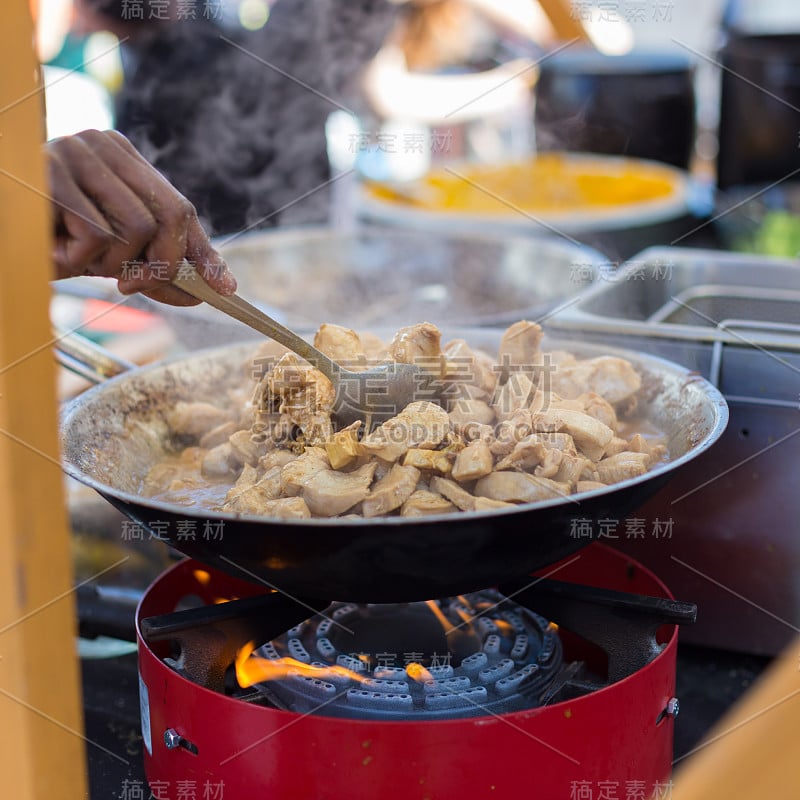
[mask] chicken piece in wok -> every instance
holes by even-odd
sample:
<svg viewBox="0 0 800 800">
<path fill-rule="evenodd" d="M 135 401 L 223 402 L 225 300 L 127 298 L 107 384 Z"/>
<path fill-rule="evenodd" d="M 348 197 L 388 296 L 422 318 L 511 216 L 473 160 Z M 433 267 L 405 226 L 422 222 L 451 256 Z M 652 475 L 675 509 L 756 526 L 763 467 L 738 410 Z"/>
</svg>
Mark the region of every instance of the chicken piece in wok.
<svg viewBox="0 0 800 800">
<path fill-rule="evenodd" d="M 387 358 L 404 363 L 423 363 L 431 378 L 442 382 L 436 401 L 423 395 L 374 429 L 367 419 L 336 431 L 332 422 L 333 387 L 321 373 L 292 353 L 277 351 L 249 390 L 250 402 L 235 407 L 198 402 L 179 403 L 167 420 L 175 445 L 175 457 L 153 467 L 144 479 L 144 490 L 160 499 L 185 504 L 198 504 L 239 515 L 290 518 L 399 515 L 413 517 L 504 508 L 568 496 L 639 476 L 667 457 L 666 446 L 652 431 L 629 433 L 643 380 L 631 363 L 614 355 L 582 360 L 564 351 L 541 351 L 542 331 L 538 324 L 521 320 L 504 333 L 495 359 L 461 339 L 442 344 L 440 331 L 429 322 L 402 328 L 388 344 L 338 325 L 321 325 L 313 343 L 352 370 L 366 369 Z"/>
</svg>

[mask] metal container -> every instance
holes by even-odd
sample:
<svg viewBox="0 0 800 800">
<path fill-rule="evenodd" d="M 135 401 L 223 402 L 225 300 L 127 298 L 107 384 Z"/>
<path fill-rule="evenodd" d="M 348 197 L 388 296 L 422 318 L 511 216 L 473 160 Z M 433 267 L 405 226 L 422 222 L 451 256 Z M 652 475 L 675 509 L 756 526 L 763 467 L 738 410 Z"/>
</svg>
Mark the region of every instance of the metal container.
<svg viewBox="0 0 800 800">
<path fill-rule="evenodd" d="M 780 32 L 768 35 L 744 35 L 733 31 L 720 54 L 720 65 L 722 69 L 717 170 L 718 186 L 723 189 L 744 184 L 764 184 L 782 181 L 800 170 L 800 151 L 797 146 L 797 105 L 800 101 L 800 34 Z"/>
<path fill-rule="evenodd" d="M 614 277 L 587 290 L 580 299 L 548 322 L 551 330 L 584 332 L 593 342 L 638 349 L 673 360 L 704 375 L 722 390 L 730 407 L 730 424 L 713 451 L 703 455 L 636 514 L 638 522 L 620 521 L 613 529 L 618 545 L 652 568 L 682 596 L 699 604 L 698 623 L 685 633 L 687 641 L 758 653 L 777 653 L 800 627 L 800 470 L 796 469 L 800 444 L 800 265 L 796 261 L 678 248 L 650 248 L 626 264 Z"/>
<path fill-rule="evenodd" d="M 216 244 L 239 281 L 239 293 L 286 325 L 304 330 L 314 329 L 325 321 L 361 330 L 398 327 L 427 320 L 443 327 L 503 325 L 525 318 L 537 320 L 599 278 L 605 259 L 594 250 L 559 240 L 467 235 L 372 228 L 343 231 L 325 227 L 309 227 L 256 232 L 220 240 Z M 258 335 L 206 305 L 187 309 L 157 304 L 187 347 L 201 347 L 238 341 Z"/>
<path fill-rule="evenodd" d="M 652 159 L 688 169 L 694 143 L 695 115 L 694 65 L 686 53 L 665 51 L 637 50 L 624 55 L 607 56 L 593 48 L 569 47 L 542 61 L 537 87 L 535 121 L 536 143 L 538 151 L 559 149 Z"/>
</svg>

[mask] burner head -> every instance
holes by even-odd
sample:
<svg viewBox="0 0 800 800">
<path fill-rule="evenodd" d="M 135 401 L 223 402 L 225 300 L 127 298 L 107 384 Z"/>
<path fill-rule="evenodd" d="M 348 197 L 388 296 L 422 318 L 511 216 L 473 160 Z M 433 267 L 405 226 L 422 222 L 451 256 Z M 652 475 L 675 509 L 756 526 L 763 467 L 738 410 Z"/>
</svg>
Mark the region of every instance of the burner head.
<svg viewBox="0 0 800 800">
<path fill-rule="evenodd" d="M 313 668 L 283 671 L 282 676 L 253 686 L 275 705 L 296 712 L 359 719 L 402 720 L 447 719 L 505 713 L 534 707 L 561 667 L 562 653 L 556 627 L 540 616 L 505 599 L 499 592 L 489 590 L 455 598 L 399 605 L 361 605 L 338 603 L 254 651 L 257 656 L 274 661 L 288 657 Z"/>
</svg>

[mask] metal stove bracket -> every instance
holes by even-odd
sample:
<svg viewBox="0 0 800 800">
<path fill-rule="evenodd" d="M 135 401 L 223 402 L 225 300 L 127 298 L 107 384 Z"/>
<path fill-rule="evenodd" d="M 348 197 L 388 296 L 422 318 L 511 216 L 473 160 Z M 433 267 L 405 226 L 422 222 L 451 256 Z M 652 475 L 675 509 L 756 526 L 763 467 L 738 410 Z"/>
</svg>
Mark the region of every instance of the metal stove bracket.
<svg viewBox="0 0 800 800">
<path fill-rule="evenodd" d="M 135 621 L 136 608 L 142 597 L 140 590 L 84 584 L 77 587 L 76 592 L 80 637 L 93 639 L 99 636 L 107 636 L 131 642 L 136 642 Z"/>
<path fill-rule="evenodd" d="M 524 580 L 502 585 L 499 590 L 508 597 L 600 647 L 608 656 L 608 682 L 615 682 L 641 669 L 661 652 L 661 647 L 656 640 L 656 632 L 663 624 L 682 624 L 695 622 L 697 609 L 694 604 L 550 580 L 542 579 L 531 583 Z"/>
<path fill-rule="evenodd" d="M 236 652 L 250 641 L 261 643 L 271 640 L 308 618 L 310 611 L 322 611 L 331 604 L 327 601 L 290 598 L 278 593 L 248 598 L 145 618 L 140 621 L 140 631 L 147 642 L 172 641 L 180 652 L 177 662 L 190 679 L 214 691 L 224 691 L 225 671 L 235 659 Z"/>
</svg>

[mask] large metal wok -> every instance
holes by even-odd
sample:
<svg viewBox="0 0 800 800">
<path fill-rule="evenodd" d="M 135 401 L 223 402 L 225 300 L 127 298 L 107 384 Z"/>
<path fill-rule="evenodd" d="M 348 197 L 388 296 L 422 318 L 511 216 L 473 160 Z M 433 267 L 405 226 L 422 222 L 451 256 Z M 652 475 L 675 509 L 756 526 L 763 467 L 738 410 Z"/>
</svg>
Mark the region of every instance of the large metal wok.
<svg viewBox="0 0 800 800">
<path fill-rule="evenodd" d="M 590 540 L 574 534 L 602 519 L 622 520 L 655 492 L 681 467 L 711 446 L 724 430 L 728 417 L 726 401 L 709 382 L 675 364 L 643 354 L 571 342 L 545 342 L 545 347 L 559 347 L 587 357 L 611 353 L 630 359 L 645 377 L 639 400 L 644 419 L 666 433 L 672 460 L 643 476 L 580 495 L 490 512 L 462 513 L 426 518 L 270 520 L 157 502 L 139 495 L 142 481 L 149 468 L 164 457 L 169 440 L 165 415 L 178 400 L 219 400 L 227 388 L 241 383 L 243 366 L 253 349 L 252 343 L 203 352 L 119 375 L 75 398 L 64 411 L 61 424 L 61 443 L 66 472 L 94 489 L 125 514 L 180 551 L 224 571 L 294 596 L 364 602 L 399 602 L 454 595 L 521 578 L 580 549 Z M 492 352 L 498 350 L 499 330 L 448 331 Z"/>
</svg>

